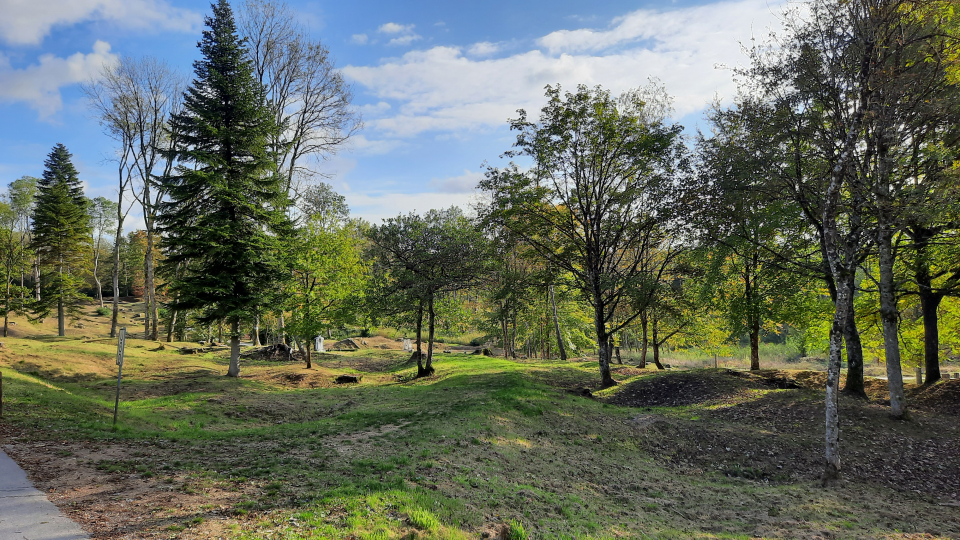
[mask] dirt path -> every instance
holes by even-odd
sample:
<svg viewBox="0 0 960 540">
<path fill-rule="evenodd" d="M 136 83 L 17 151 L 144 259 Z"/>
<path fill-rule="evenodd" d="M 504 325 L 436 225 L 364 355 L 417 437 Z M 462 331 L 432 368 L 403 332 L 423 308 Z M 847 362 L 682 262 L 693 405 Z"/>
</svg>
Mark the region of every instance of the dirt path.
<svg viewBox="0 0 960 540">
<path fill-rule="evenodd" d="M 29 482 L 25 472 L 0 449 L 0 538 L 12 540 L 80 540 L 89 538 L 76 523 L 67 518 L 39 491 Z"/>
</svg>

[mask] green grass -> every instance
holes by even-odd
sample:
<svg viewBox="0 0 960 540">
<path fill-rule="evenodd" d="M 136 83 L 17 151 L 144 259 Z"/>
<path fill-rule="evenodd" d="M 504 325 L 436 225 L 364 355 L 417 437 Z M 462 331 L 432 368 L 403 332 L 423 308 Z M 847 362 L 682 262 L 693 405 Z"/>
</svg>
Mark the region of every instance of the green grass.
<svg viewBox="0 0 960 540">
<path fill-rule="evenodd" d="M 10 339 L 0 361 L 4 379 L 6 421 L 19 430 L 21 439 L 87 441 L 127 448 L 125 457 L 95 464 L 103 475 L 137 475 L 188 498 L 217 494 L 229 508 L 213 515 L 199 509 L 158 526 L 172 532 L 201 531 L 219 521 L 233 528 L 230 537 L 283 539 L 324 538 L 475 538 L 479 531 L 507 527 L 509 538 L 740 538 L 791 533 L 799 522 L 846 537 L 874 538 L 889 532 L 877 506 L 882 499 L 884 512 L 939 508 L 883 489 L 823 491 L 806 481 L 770 481 L 764 471 L 731 459 L 715 470 L 684 471 L 672 439 L 684 439 L 684 425 L 725 431 L 701 406 L 637 409 L 610 405 L 571 394 L 564 389 L 596 385 L 595 362 L 516 361 L 478 356 L 437 355 L 435 377 L 397 383 L 413 370 L 399 351 L 376 351 L 324 356 L 309 373 L 301 365 L 243 361 L 241 379 L 225 378 L 226 359 L 217 355 L 182 356 L 171 350 L 153 351 L 155 344 L 130 340 L 117 430 L 111 429 L 116 368 L 108 341 Z M 329 382 L 340 373 L 364 373 L 361 385 L 339 386 Z M 657 415 L 665 425 L 638 429 L 637 415 Z M 738 425 L 735 436 L 762 440 L 768 434 Z M 619 379 L 628 381 L 650 376 L 626 371 Z M 762 399 L 759 392 L 741 399 Z"/>
</svg>

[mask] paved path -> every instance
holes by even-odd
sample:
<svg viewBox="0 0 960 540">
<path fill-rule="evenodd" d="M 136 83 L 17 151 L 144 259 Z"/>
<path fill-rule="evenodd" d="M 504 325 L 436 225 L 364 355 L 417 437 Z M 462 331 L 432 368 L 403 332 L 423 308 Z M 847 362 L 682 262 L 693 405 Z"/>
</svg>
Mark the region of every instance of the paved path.
<svg viewBox="0 0 960 540">
<path fill-rule="evenodd" d="M 89 538 L 76 523 L 66 517 L 39 491 L 32 486 L 23 470 L 8 456 L 0 449 L 0 540 L 85 540 Z"/>
</svg>

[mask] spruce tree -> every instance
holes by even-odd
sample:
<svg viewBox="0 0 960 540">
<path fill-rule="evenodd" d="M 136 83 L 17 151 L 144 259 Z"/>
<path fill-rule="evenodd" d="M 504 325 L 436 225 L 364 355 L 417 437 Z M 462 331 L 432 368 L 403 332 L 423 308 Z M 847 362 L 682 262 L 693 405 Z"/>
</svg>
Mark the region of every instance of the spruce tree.
<svg viewBox="0 0 960 540">
<path fill-rule="evenodd" d="M 36 203 L 33 215 L 32 241 L 30 247 L 38 253 L 40 268 L 41 298 L 32 304 L 36 318 L 45 318 L 56 307 L 58 319 L 58 336 L 65 336 L 65 315 L 79 316 L 79 302 L 84 296 L 78 291 L 83 285 L 82 275 L 91 246 L 91 233 L 86 199 L 76 170 L 71 161 L 71 155 L 63 144 L 57 144 L 48 156 L 43 174 L 37 185 Z"/>
<path fill-rule="evenodd" d="M 212 5 L 213 17 L 206 17 L 202 40 L 198 45 L 203 57 L 194 63 L 195 79 L 185 93 L 184 112 L 171 118 L 171 129 L 177 132 L 181 143 L 171 156 L 180 162 L 175 175 L 160 179 L 169 197 L 159 208 L 158 225 L 164 236 L 166 274 L 172 277 L 168 296 L 176 299 L 169 304 L 173 310 L 195 310 L 201 314 L 200 325 L 224 319 L 231 324 L 231 351 L 230 376 L 239 376 L 239 325 L 285 276 L 281 241 L 289 232 L 289 223 L 285 216 L 286 199 L 281 191 L 270 142 L 279 129 L 265 101 L 263 88 L 255 78 L 243 42 L 239 39 L 231 8 L 225 0 Z M 187 270 L 177 275 L 172 269 L 180 263 Z"/>
</svg>

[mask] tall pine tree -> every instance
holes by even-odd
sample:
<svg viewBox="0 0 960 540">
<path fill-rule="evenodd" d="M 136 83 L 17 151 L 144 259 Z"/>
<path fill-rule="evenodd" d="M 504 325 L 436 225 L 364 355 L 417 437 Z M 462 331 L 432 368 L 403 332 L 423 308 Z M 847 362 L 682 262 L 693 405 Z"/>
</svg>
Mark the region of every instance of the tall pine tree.
<svg viewBox="0 0 960 540">
<path fill-rule="evenodd" d="M 198 310 L 201 324 L 225 319 L 231 326 L 231 349 L 230 376 L 239 376 L 239 326 L 287 274 L 284 270 L 281 240 L 289 233 L 290 225 L 285 216 L 286 198 L 282 192 L 269 142 L 278 129 L 265 100 L 264 90 L 255 78 L 242 40 L 238 37 L 232 10 L 225 0 L 212 5 L 213 16 L 205 19 L 206 28 L 199 46 L 203 58 L 194 63 L 195 78 L 185 94 L 184 112 L 171 118 L 172 127 L 179 135 L 181 143 L 172 156 L 180 162 L 175 175 L 160 179 L 169 196 L 159 207 L 158 227 L 164 236 L 166 274 L 172 276 L 169 296 L 176 299 L 170 304 L 173 310 Z M 180 264 L 187 270 L 178 275 L 170 270 Z"/>
<path fill-rule="evenodd" d="M 34 210 L 31 248 L 39 254 L 41 289 L 40 299 L 33 303 L 33 310 L 37 318 L 47 317 L 55 307 L 57 311 L 59 336 L 65 336 L 65 315 L 79 316 L 79 302 L 84 296 L 78 291 L 83 285 L 82 275 L 91 246 L 91 233 L 86 199 L 76 170 L 71 161 L 71 155 L 63 144 L 57 144 L 48 156 L 43 174 L 37 185 L 36 205 Z"/>
</svg>

